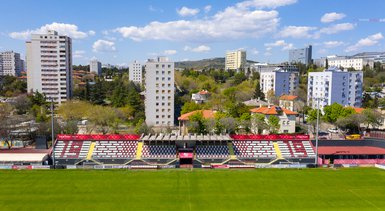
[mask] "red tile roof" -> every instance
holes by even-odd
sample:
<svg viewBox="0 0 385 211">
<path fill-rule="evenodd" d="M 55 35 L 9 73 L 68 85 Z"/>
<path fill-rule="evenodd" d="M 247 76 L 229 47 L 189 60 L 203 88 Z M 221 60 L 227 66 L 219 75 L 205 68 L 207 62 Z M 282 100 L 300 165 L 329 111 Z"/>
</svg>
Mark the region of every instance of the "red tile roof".
<svg viewBox="0 0 385 211">
<path fill-rule="evenodd" d="M 208 94 L 210 93 L 206 90 L 202 90 L 198 93 L 202 95 Z"/>
<path fill-rule="evenodd" d="M 319 154 L 322 155 L 385 155 L 385 149 L 377 147 L 365 146 L 319 146 Z"/>
<path fill-rule="evenodd" d="M 189 118 L 193 115 L 197 113 L 201 113 L 204 119 L 208 119 L 216 117 L 214 116 L 215 112 L 211 110 L 195 110 L 197 111 L 193 111 L 188 113 L 182 114 L 179 118 L 178 116 L 178 120 L 189 120 Z"/>
<path fill-rule="evenodd" d="M 355 112 L 359 114 L 363 112 L 364 108 L 353 107 L 349 107 L 352 108 L 356 111 Z"/>
<path fill-rule="evenodd" d="M 277 109 L 277 106 L 266 107 L 264 106 L 265 107 L 260 107 L 252 109 L 249 110 L 254 113 L 259 113 L 267 115 L 278 115 Z M 287 115 L 297 115 L 298 113 L 282 107 L 280 107 L 282 111 L 283 112 Z"/>
<path fill-rule="evenodd" d="M 292 101 L 298 98 L 298 96 L 292 95 L 283 95 L 278 99 L 281 100 L 285 100 Z"/>
</svg>

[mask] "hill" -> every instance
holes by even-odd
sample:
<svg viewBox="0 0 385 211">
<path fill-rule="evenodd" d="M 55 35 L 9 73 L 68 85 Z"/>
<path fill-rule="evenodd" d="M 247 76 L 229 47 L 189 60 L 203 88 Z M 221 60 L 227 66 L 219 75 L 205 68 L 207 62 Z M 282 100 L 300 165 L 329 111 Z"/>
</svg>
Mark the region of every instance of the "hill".
<svg viewBox="0 0 385 211">
<path fill-rule="evenodd" d="M 217 57 L 219 58 L 214 58 L 198 60 L 194 61 L 183 61 L 175 62 L 175 68 L 179 68 L 184 69 L 184 68 L 203 69 L 208 69 L 212 68 L 217 69 L 224 69 L 225 67 L 225 58 L 223 57 Z M 257 63 L 254 61 L 249 60 L 246 62 L 251 63 Z"/>
</svg>

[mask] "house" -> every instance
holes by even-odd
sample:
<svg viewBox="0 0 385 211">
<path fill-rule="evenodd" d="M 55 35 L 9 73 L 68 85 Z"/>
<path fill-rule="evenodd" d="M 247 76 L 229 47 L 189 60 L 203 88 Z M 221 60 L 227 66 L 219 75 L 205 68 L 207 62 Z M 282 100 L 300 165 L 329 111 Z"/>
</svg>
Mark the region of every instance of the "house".
<svg viewBox="0 0 385 211">
<path fill-rule="evenodd" d="M 179 129 L 182 135 L 183 134 L 187 134 L 188 132 L 187 126 L 189 122 L 190 118 L 191 117 L 196 114 L 202 114 L 202 117 L 205 119 L 213 119 L 215 116 L 215 112 L 217 111 L 209 110 L 197 110 L 188 113 L 182 114 L 179 118 L 178 116 L 179 124 Z"/>
<path fill-rule="evenodd" d="M 202 90 L 197 93 L 193 94 L 192 93 L 191 101 L 192 99 L 195 103 L 199 104 L 203 103 L 207 101 L 210 94 L 207 90 Z"/>
<path fill-rule="evenodd" d="M 265 116 L 265 120 L 267 124 L 268 123 L 269 117 L 273 115 L 278 117 L 279 119 L 279 128 L 278 133 L 295 133 L 296 120 L 296 116 L 298 113 L 282 107 L 278 106 L 262 106 L 264 107 L 255 108 L 250 110 L 251 112 L 252 118 L 256 114 L 261 114 Z M 257 134 L 258 129 L 254 123 L 252 121 L 252 131 Z M 263 131 L 263 133 L 268 133 L 268 131 Z"/>
<path fill-rule="evenodd" d="M 279 99 L 279 106 L 285 108 L 289 110 L 294 111 L 296 110 L 294 104 L 295 101 L 298 97 L 294 95 L 282 95 Z"/>
</svg>

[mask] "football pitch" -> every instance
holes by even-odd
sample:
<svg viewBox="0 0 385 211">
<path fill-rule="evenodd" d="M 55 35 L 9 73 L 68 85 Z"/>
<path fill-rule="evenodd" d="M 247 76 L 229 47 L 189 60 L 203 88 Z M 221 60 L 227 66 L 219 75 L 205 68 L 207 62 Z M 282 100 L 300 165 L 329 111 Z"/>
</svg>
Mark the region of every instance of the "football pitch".
<svg viewBox="0 0 385 211">
<path fill-rule="evenodd" d="M 351 169 L 266 169 L 244 170 L 190 170 L 182 169 L 158 170 L 0 170 L 1 185 L 0 194 L 0 210 L 146 210 L 385 210 L 385 170 L 370 168 L 353 168 Z"/>
</svg>

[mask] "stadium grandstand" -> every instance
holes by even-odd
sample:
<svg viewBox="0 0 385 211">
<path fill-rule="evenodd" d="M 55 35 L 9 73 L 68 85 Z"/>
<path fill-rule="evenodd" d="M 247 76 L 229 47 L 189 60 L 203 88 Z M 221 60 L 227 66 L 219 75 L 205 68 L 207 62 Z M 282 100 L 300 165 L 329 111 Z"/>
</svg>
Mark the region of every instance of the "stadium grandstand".
<svg viewBox="0 0 385 211">
<path fill-rule="evenodd" d="M 72 135 L 58 134 L 53 148 L 45 150 L 25 148 L 6 149 L 0 150 L 0 164 L 37 165 L 52 164 L 53 160 L 57 166 L 99 166 L 127 166 L 131 168 L 147 168 L 186 167 L 225 166 L 251 167 L 281 164 L 297 164 L 304 165 L 317 163 L 323 165 L 335 164 L 364 165 L 385 164 L 385 140 L 377 138 L 366 137 L 362 140 L 318 140 L 318 159 L 316 159 L 316 142 L 310 139 L 308 135 L 288 135 L 284 134 L 272 135 L 254 135 L 250 134 L 224 135 L 201 135 L 197 134 L 183 135 L 158 134 L 146 135 L 127 134 L 123 135 L 82 135 Z"/>
</svg>

